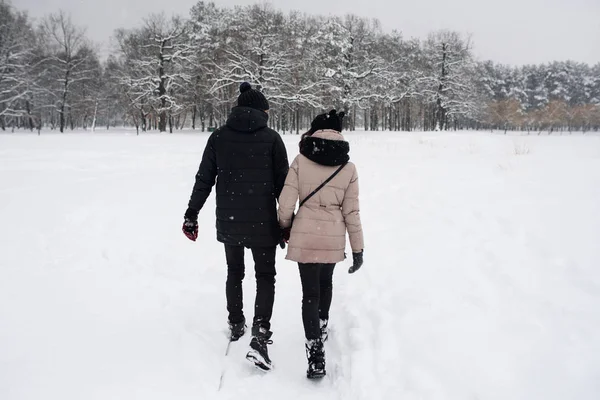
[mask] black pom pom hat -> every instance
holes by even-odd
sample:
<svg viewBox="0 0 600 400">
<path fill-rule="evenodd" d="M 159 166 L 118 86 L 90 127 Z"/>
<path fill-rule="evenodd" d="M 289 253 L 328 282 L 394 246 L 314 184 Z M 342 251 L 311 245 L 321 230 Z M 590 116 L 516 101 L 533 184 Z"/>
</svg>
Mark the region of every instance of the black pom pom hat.
<svg viewBox="0 0 600 400">
<path fill-rule="evenodd" d="M 257 90 L 252 88 L 251 84 L 247 82 L 243 82 L 240 86 L 240 94 L 238 97 L 238 106 L 243 107 L 248 107 L 260 110 L 265 111 L 269 110 L 269 103 L 265 96 L 261 92 Z"/>
</svg>

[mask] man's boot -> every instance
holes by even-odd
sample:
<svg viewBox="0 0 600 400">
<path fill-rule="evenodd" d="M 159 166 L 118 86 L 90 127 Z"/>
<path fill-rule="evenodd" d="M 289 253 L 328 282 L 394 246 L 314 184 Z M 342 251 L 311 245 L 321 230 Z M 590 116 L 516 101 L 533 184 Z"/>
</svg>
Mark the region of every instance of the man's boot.
<svg viewBox="0 0 600 400">
<path fill-rule="evenodd" d="M 246 357 L 254 366 L 263 371 L 268 371 L 272 369 L 272 364 L 268 354 L 267 345 L 273 344 L 271 339 L 272 333 L 265 328 L 258 326 L 254 326 L 252 329 L 252 338 L 250 344 L 250 351 L 248 352 Z"/>
</svg>

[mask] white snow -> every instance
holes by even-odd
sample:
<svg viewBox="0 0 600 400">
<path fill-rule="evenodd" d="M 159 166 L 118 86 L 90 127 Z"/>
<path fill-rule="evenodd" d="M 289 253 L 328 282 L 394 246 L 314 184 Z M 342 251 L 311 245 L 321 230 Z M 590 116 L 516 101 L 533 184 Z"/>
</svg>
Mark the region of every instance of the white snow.
<svg viewBox="0 0 600 400">
<path fill-rule="evenodd" d="M 276 369 L 267 375 L 247 367 L 244 358 L 249 336 L 234 344 L 228 357 L 224 358 L 226 318 L 224 287 L 226 272 L 223 248 L 215 239 L 213 194 L 200 215 L 199 242 L 189 242 L 179 230 L 207 135 L 190 133 L 170 135 L 84 134 L 0 135 L 0 400 L 214 399 L 376 399 L 597 400 L 600 393 L 600 137 L 592 135 L 554 136 L 509 136 L 475 133 L 348 133 L 360 177 L 362 210 L 366 241 L 365 266 L 354 275 L 347 275 L 348 262 L 339 265 L 335 272 L 330 341 L 327 345 L 328 377 L 320 383 L 307 382 L 300 309 L 301 293 L 297 267 L 279 255 L 271 353 Z M 244 286 L 246 318 L 252 318 L 254 283 L 250 252 Z M 285 136 L 291 159 L 297 152 L 297 136 Z M 222 370 L 224 386 L 218 391 Z"/>
</svg>

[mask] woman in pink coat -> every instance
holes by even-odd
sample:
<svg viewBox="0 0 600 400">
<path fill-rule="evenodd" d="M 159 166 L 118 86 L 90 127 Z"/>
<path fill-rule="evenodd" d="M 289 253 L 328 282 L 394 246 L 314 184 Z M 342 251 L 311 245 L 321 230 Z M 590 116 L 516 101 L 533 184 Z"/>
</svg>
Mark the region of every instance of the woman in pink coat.
<svg viewBox="0 0 600 400">
<path fill-rule="evenodd" d="M 348 272 L 353 273 L 362 266 L 364 244 L 359 209 L 359 191 L 357 169 L 349 160 L 349 144 L 341 134 L 344 113 L 337 114 L 336 110 L 317 116 L 311 125 L 311 130 L 301 137 L 300 153 L 292 163 L 279 202 L 279 221 L 289 246 L 286 259 L 298 262 L 303 290 L 302 310 L 308 365 L 307 378 L 319 378 L 325 375 L 325 356 L 323 343 L 327 338 L 327 329 L 332 293 L 332 278 L 335 265 L 345 259 L 346 235 L 348 231 L 354 263 Z M 299 199 L 300 206 L 294 218 L 294 212 Z"/>
</svg>

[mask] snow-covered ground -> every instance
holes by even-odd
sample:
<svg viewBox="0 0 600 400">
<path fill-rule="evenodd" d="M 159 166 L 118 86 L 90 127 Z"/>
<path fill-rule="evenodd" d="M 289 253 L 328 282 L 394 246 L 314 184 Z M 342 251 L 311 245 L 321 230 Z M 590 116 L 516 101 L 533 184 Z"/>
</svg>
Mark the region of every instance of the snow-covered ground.
<svg viewBox="0 0 600 400">
<path fill-rule="evenodd" d="M 244 356 L 249 336 L 234 345 L 225 359 L 225 262 L 222 247 L 215 239 L 213 195 L 200 215 L 200 240 L 192 244 L 179 231 L 206 135 L 189 133 L 170 135 L 82 134 L 0 135 L 0 400 L 228 399 L 374 399 L 597 400 L 600 396 L 600 136 L 508 136 L 486 133 L 348 133 L 361 180 L 362 213 L 366 239 L 365 266 L 356 275 L 347 275 L 348 262 L 336 268 L 330 341 L 327 345 L 328 377 L 319 383 L 307 382 L 300 309 L 301 293 L 297 267 L 279 255 L 271 353 L 276 369 L 265 376 L 246 366 Z M 248 253 L 245 295 L 247 317 L 252 317 L 254 284 L 251 258 Z M 297 152 L 297 136 L 285 136 L 291 159 Z"/>
</svg>

